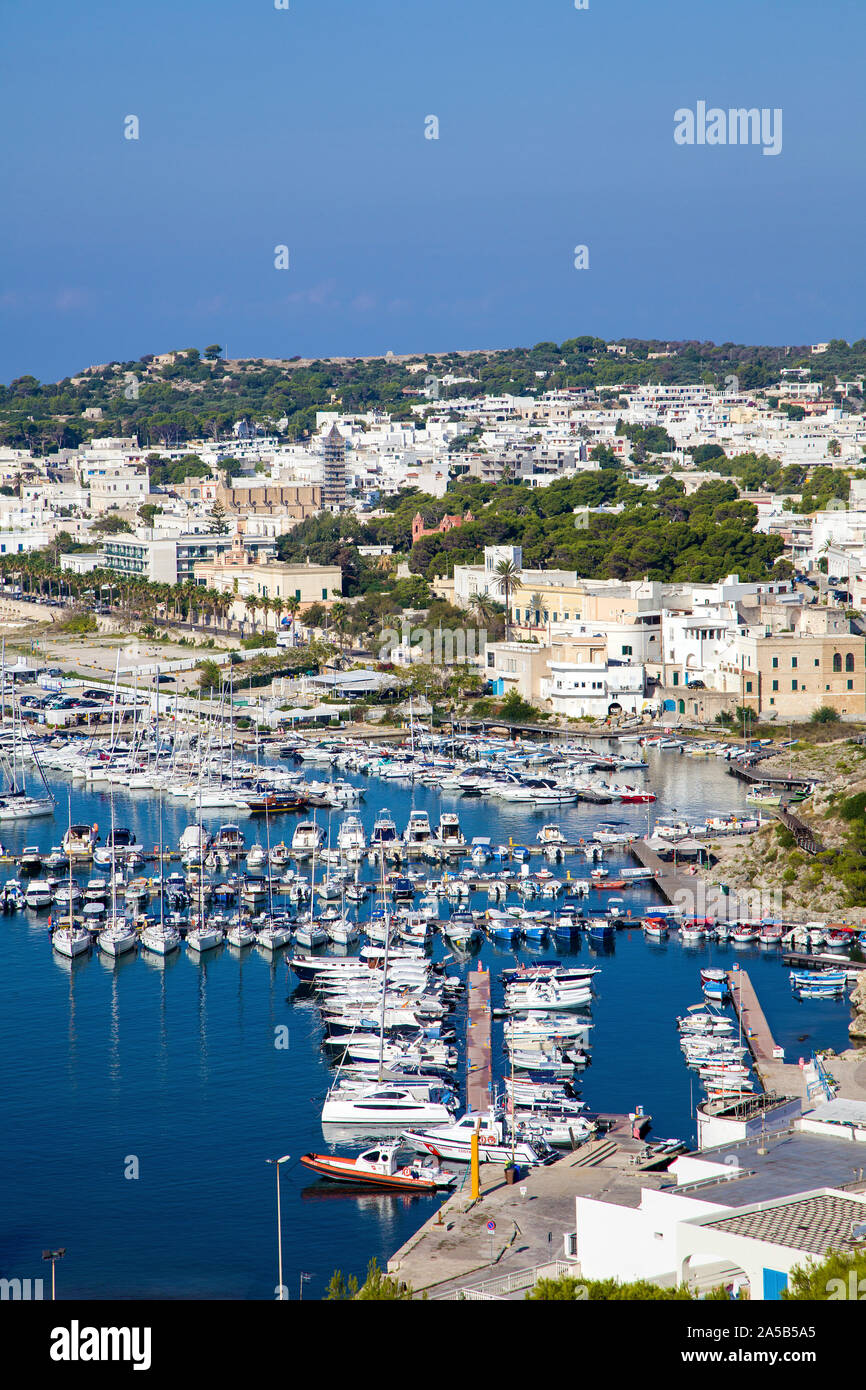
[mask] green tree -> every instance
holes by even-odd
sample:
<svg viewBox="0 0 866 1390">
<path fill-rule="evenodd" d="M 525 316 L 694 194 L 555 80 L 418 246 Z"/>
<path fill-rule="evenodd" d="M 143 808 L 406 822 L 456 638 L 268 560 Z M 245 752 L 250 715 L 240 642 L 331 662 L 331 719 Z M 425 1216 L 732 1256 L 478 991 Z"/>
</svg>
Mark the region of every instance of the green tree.
<svg viewBox="0 0 866 1390">
<path fill-rule="evenodd" d="M 827 705 L 823 705 L 813 711 L 810 717 L 811 722 L 818 724 L 826 724 L 838 722 L 840 717 L 838 712 L 834 707 Z"/>
<path fill-rule="evenodd" d="M 786 1301 L 840 1301 L 852 1299 L 862 1301 L 866 1296 L 866 1250 L 861 1249 L 853 1252 L 829 1250 L 823 1261 L 809 1261 L 803 1266 L 796 1267 L 790 1272 L 788 1288 L 782 1291 L 781 1298 Z"/>
<path fill-rule="evenodd" d="M 220 688 L 221 680 L 220 668 L 215 661 L 205 659 L 196 664 L 199 671 L 198 686 L 202 694 L 209 694 Z"/>
<path fill-rule="evenodd" d="M 411 1301 L 415 1295 L 412 1287 L 383 1272 L 374 1256 L 369 1263 L 365 1280 L 359 1288 L 357 1279 L 351 1275 L 347 1281 L 341 1271 L 336 1271 L 332 1277 L 325 1296 L 326 1301 L 354 1300 L 359 1301 Z"/>
<path fill-rule="evenodd" d="M 494 571 L 497 588 L 503 593 L 505 606 L 505 641 L 509 640 L 511 615 L 510 599 L 514 589 L 519 583 L 521 571 L 520 567 L 512 560 L 502 559 L 497 564 Z"/>
</svg>

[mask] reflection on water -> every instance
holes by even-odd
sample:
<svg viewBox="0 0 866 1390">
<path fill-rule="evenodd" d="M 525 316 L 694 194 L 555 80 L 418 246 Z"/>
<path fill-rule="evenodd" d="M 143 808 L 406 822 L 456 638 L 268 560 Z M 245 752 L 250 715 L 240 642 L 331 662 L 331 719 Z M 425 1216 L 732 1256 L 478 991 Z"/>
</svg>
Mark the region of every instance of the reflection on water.
<svg viewBox="0 0 866 1390">
<path fill-rule="evenodd" d="M 0 978 L 0 1046 L 20 1064 L 6 1069 L 2 1117 L 5 1137 L 4 1197 L 35 1249 L 65 1243 L 64 1291 L 69 1296 L 272 1297 L 273 1203 L 259 1183 L 264 1157 L 322 1149 L 321 1101 L 334 1072 L 320 1046 L 322 1025 L 310 993 L 299 992 L 281 957 L 226 946 L 198 961 L 183 948 L 163 957 L 144 951 L 119 958 L 61 957 L 51 950 L 45 917 L 21 913 L 4 919 L 4 970 Z M 546 957 L 600 964 L 592 1016 L 592 1059 L 580 1086 L 589 1108 L 622 1113 L 641 1103 L 652 1112 L 654 1134 L 692 1137 L 693 1076 L 683 1064 L 674 1018 L 700 999 L 699 968 L 705 963 L 747 966 L 775 1036 L 794 1059 L 814 1041 L 839 1048 L 847 1042 L 848 1002 L 794 1001 L 777 953 L 729 945 L 685 949 L 676 941 L 648 944 L 639 930 L 625 930 L 608 942 L 554 939 L 530 949 L 483 941 L 476 958 L 492 970 L 494 1008 L 503 1002 L 497 978 L 502 965 Z M 716 762 L 651 751 L 648 780 L 660 798 L 653 806 L 572 806 L 535 812 L 504 802 L 446 798 L 430 787 L 369 782 L 359 813 L 368 833 L 379 809 L 389 806 L 401 832 L 413 803 L 435 822 L 442 808 L 458 810 L 464 834 L 533 845 L 541 825 L 556 821 L 575 842 L 610 820 L 632 833 L 645 833 L 647 816 L 694 818 L 746 809 L 745 787 Z M 296 1291 L 300 1269 L 316 1272 L 306 1296 L 320 1297 L 335 1267 L 362 1275 L 372 1254 L 383 1263 L 435 1208 L 425 1194 L 350 1194 L 308 1180 L 292 1163 L 282 1188 L 286 1283 Z M 115 825 L 132 828 L 143 846 L 158 841 L 158 807 L 153 795 L 114 789 Z M 66 821 L 66 785 L 52 784 L 65 813 L 54 822 L 3 828 L 13 854 L 30 842 L 49 850 Z M 109 795 L 72 789 L 72 820 L 109 825 Z M 191 804 L 164 798 L 164 839 L 173 846 L 196 813 Z M 329 1126 L 328 1148 L 364 1148 L 372 1134 Z M 140 1183 L 123 1182 L 116 1155 L 134 1152 L 145 1155 Z M 249 843 L 265 840 L 265 826 L 232 810 L 207 821 L 239 820 Z M 657 894 L 643 885 L 618 891 L 635 917 Z M 449 957 L 448 973 L 464 977 L 474 961 L 436 942 L 436 957 Z M 50 1182 L 58 1152 L 77 1195 L 70 1203 L 67 1184 Z M 584 858 L 553 867 L 557 877 L 588 875 Z M 595 886 L 581 905 L 590 913 L 603 906 L 609 894 Z M 501 1076 L 502 1022 L 493 1021 L 493 1057 Z M 453 1019 L 461 1054 L 467 1009 L 462 998 Z M 284 817 L 270 838 L 289 841 L 297 817 Z M 273 1047 L 277 1026 L 290 1029 L 289 1050 Z M 613 852 L 606 861 L 613 877 L 624 859 Z M 470 905 L 486 907 L 486 894 L 474 894 Z"/>
</svg>

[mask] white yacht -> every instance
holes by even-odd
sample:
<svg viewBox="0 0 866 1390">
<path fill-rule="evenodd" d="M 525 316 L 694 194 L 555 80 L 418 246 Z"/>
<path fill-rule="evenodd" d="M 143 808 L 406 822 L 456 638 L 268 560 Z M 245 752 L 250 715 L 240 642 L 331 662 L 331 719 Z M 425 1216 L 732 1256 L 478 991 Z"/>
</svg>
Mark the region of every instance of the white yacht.
<svg viewBox="0 0 866 1390">
<path fill-rule="evenodd" d="M 84 824 L 71 824 L 65 833 L 61 842 L 62 851 L 71 857 L 84 858 L 92 857 L 94 847 L 96 843 L 98 827 Z"/>
<path fill-rule="evenodd" d="M 188 949 L 200 953 L 213 949 L 220 945 L 225 937 L 221 927 L 204 924 L 203 925 L 189 929 L 186 936 L 186 942 Z"/>
<path fill-rule="evenodd" d="M 292 852 L 293 856 L 309 855 L 319 850 L 323 847 L 325 839 L 325 830 L 314 821 L 300 821 L 296 827 L 292 839 Z"/>
<path fill-rule="evenodd" d="M 428 1098 L 417 1098 L 409 1088 L 393 1085 L 371 1084 L 350 1092 L 341 1092 L 339 1087 L 332 1087 L 323 1106 L 322 1123 L 350 1124 L 359 1127 L 402 1126 L 406 1124 L 437 1125 L 449 1126 L 453 1118 L 454 1101 L 445 1087 L 430 1087 Z"/>
<path fill-rule="evenodd" d="M 396 826 L 389 810 L 383 808 L 377 817 L 372 830 L 370 840 L 370 851 L 381 848 L 387 850 L 393 848 L 398 842 L 398 836 Z"/>
<path fill-rule="evenodd" d="M 84 928 L 66 925 L 55 928 L 52 934 L 52 946 L 59 953 L 68 957 L 73 957 L 83 953 L 89 949 L 91 942 L 89 934 Z"/>
<path fill-rule="evenodd" d="M 135 948 L 137 937 L 137 933 L 133 924 L 120 918 L 116 918 L 100 932 L 97 941 L 100 948 L 108 954 L 117 956 Z"/>
<path fill-rule="evenodd" d="M 433 838 L 427 811 L 413 810 L 410 814 L 409 820 L 403 836 L 403 842 L 407 847 L 411 847 L 430 844 Z"/>
<path fill-rule="evenodd" d="M 25 903 L 26 907 L 39 910 L 50 906 L 53 898 L 53 894 L 50 884 L 44 880 L 33 879 L 29 882 L 25 895 Z"/>
<path fill-rule="evenodd" d="M 341 854 L 348 860 L 359 860 L 366 848 L 366 839 L 362 824 L 358 816 L 349 814 L 340 825 L 337 837 L 337 846 Z"/>
<path fill-rule="evenodd" d="M 225 938 L 228 943 L 238 948 L 244 948 L 254 945 L 258 937 L 255 931 L 249 924 L 236 922 L 226 931 Z"/>
<path fill-rule="evenodd" d="M 449 850 L 461 851 L 466 848 L 466 841 L 460 826 L 459 817 L 456 812 L 443 811 L 440 816 L 437 832 L 437 841 L 444 849 Z"/>
<path fill-rule="evenodd" d="M 259 930 L 256 936 L 257 944 L 264 949 L 271 951 L 275 951 L 290 943 L 292 938 L 291 928 L 286 924 L 274 923 Z"/>
<path fill-rule="evenodd" d="M 479 1161 L 505 1164 L 514 1161 L 521 1164 L 537 1165 L 549 1162 L 555 1156 L 543 1141 L 529 1141 L 509 1134 L 504 1119 L 499 1117 L 492 1110 L 485 1114 L 468 1114 L 459 1120 L 440 1127 L 405 1131 L 403 1136 L 409 1145 L 419 1152 L 430 1152 L 443 1159 L 467 1162 L 471 1160 L 472 1136 L 477 1127 L 479 1133 Z"/>
<path fill-rule="evenodd" d="M 181 938 L 176 928 L 170 925 L 161 925 L 157 923 L 146 927 L 141 935 L 141 943 L 143 947 L 152 952 L 163 956 L 168 954 L 179 947 Z"/>
</svg>

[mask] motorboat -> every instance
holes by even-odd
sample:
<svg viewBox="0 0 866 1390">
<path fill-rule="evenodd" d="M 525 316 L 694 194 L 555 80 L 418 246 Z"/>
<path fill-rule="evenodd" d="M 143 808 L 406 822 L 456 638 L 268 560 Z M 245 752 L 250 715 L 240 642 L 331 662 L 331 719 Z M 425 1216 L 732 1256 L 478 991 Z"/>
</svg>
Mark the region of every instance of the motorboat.
<svg viewBox="0 0 866 1390">
<path fill-rule="evenodd" d="M 398 835 L 395 822 L 387 809 L 383 808 L 375 820 L 370 837 L 370 847 L 371 851 L 379 849 L 389 850 L 398 844 Z"/>
<path fill-rule="evenodd" d="M 432 1161 L 416 1160 L 407 1165 L 401 1165 L 398 1156 L 404 1146 L 401 1142 L 377 1145 L 354 1158 L 311 1153 L 301 1156 L 300 1161 L 306 1168 L 332 1181 L 367 1186 L 384 1190 L 431 1192 L 452 1187 L 457 1177 Z"/>
<path fill-rule="evenodd" d="M 472 1136 L 478 1130 L 478 1153 L 480 1162 L 508 1164 L 513 1162 L 533 1166 L 549 1163 L 556 1155 L 544 1140 L 529 1140 L 516 1132 L 512 1135 L 506 1125 L 504 1117 L 491 1111 L 477 1114 L 468 1113 L 457 1121 L 437 1127 L 403 1131 L 403 1137 L 417 1152 L 425 1152 L 440 1160 L 470 1162 L 472 1155 Z"/>
<path fill-rule="evenodd" d="M 25 875 L 31 875 L 36 874 L 40 871 L 42 864 L 42 852 L 37 846 L 25 846 L 22 851 L 19 861 L 19 868 L 21 873 Z"/>
<path fill-rule="evenodd" d="M 466 841 L 460 826 L 459 817 L 456 812 L 443 811 L 440 816 L 437 829 L 437 842 L 444 850 L 458 852 L 466 849 Z"/>
<path fill-rule="evenodd" d="M 433 838 L 428 813 L 421 810 L 412 810 L 403 836 L 403 841 L 407 848 L 430 845 Z"/>
<path fill-rule="evenodd" d="M 366 839 L 362 824 L 358 816 L 349 814 L 340 825 L 337 836 L 337 848 L 346 860 L 359 860 L 366 848 Z"/>
<path fill-rule="evenodd" d="M 41 910 L 50 906 L 53 899 L 53 891 L 49 883 L 45 880 L 34 879 L 29 882 L 25 894 L 25 904 L 27 908 Z"/>
<path fill-rule="evenodd" d="M 340 1094 L 339 1090 L 332 1087 L 323 1106 L 321 1123 L 338 1123 L 359 1126 L 402 1126 L 408 1124 L 418 1124 L 427 1126 L 450 1125 L 453 1117 L 454 1102 L 446 1088 L 430 1087 L 429 1099 L 418 1099 L 408 1088 L 373 1084 L 362 1088 L 351 1094 Z"/>
<path fill-rule="evenodd" d="M 300 821 L 296 827 L 292 839 L 291 850 L 294 857 L 307 856 L 313 854 L 322 848 L 325 842 L 325 830 L 314 821 Z"/>
<path fill-rule="evenodd" d="M 62 849 L 65 854 L 74 858 L 91 858 L 98 834 L 98 825 L 71 824 L 65 833 L 61 842 Z"/>
<path fill-rule="evenodd" d="M 275 951 L 289 944 L 292 939 L 292 932 L 289 924 L 277 923 L 272 923 L 258 930 L 256 937 L 257 944 L 265 950 Z"/>
</svg>

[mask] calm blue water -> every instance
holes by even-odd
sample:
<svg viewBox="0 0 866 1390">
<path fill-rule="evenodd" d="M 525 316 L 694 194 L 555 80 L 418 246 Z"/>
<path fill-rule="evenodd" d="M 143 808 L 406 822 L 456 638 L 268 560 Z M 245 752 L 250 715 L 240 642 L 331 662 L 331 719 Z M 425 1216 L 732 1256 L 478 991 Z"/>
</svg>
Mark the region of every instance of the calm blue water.
<svg viewBox="0 0 866 1390">
<path fill-rule="evenodd" d="M 143 956 L 111 963 L 95 952 L 70 964 L 51 952 L 44 913 L 0 918 L 3 948 L 0 995 L 2 1153 L 0 1157 L 0 1277 L 40 1277 L 42 1248 L 65 1246 L 68 1254 L 58 1267 L 58 1295 L 64 1297 L 273 1298 L 276 1283 L 275 1178 L 265 1158 L 290 1153 L 282 1178 L 284 1281 L 297 1299 L 301 1271 L 311 1274 L 304 1297 L 320 1298 L 335 1267 L 361 1274 L 372 1254 L 383 1262 L 435 1209 L 435 1199 L 387 1194 L 356 1196 L 323 1190 L 296 1163 L 299 1154 L 324 1147 L 318 1114 L 329 1074 L 320 1046 L 318 1015 L 282 963 L 223 947 L 199 965 L 182 952 L 158 963 Z M 699 966 L 738 961 L 749 970 L 775 1036 L 792 1060 L 816 1047 L 847 1045 L 848 1003 L 794 1002 L 778 953 L 738 948 L 686 949 L 675 943 L 651 947 L 638 929 L 618 933 L 613 951 L 601 957 L 594 1012 L 593 1057 L 582 1090 L 591 1108 L 617 1112 L 642 1104 L 653 1116 L 653 1135 L 694 1140 L 692 1081 L 680 1052 L 674 1018 L 700 997 Z M 382 805 L 391 808 L 401 832 L 413 805 L 427 810 L 434 825 L 442 805 L 459 808 L 464 834 L 533 843 L 540 825 L 555 817 L 575 839 L 606 819 L 645 832 L 647 807 L 575 807 L 558 814 L 441 795 L 432 790 L 370 780 L 361 813 L 367 832 Z M 715 761 L 652 753 L 649 779 L 659 798 L 651 814 L 694 816 L 745 809 L 744 788 Z M 115 824 L 130 826 L 145 847 L 157 842 L 157 804 L 149 792 L 115 792 Z M 2 831 L 8 849 L 59 844 L 66 825 L 67 783 L 51 784 L 59 803 L 56 819 Z M 72 819 L 110 827 L 108 794 L 72 791 Z M 192 815 L 186 804 L 164 801 L 165 840 L 174 845 Z M 479 957 L 494 973 L 515 956 L 485 942 Z M 271 842 L 291 837 L 294 816 L 271 824 Z M 655 898 L 655 891 L 644 887 L 625 896 L 633 908 Z M 246 819 L 247 844 L 264 837 L 264 824 Z M 289 1026 L 289 1050 L 274 1047 L 276 1026 Z M 138 1180 L 123 1176 L 131 1155 L 139 1160 Z M 586 875 L 585 862 L 572 861 L 571 871 Z M 208 824 L 236 818 L 215 812 Z"/>
</svg>

